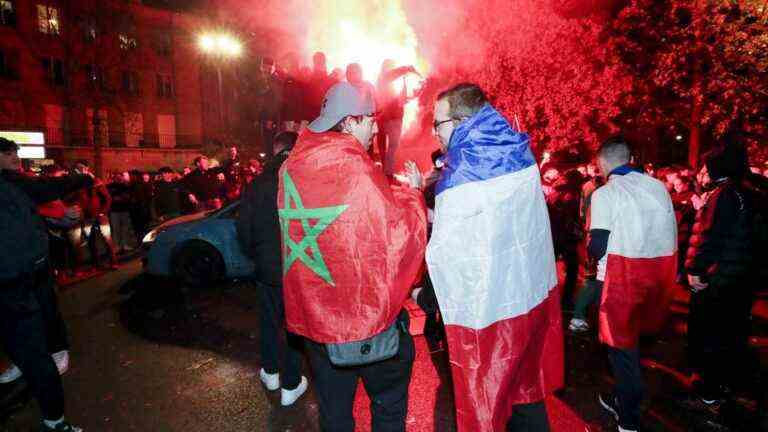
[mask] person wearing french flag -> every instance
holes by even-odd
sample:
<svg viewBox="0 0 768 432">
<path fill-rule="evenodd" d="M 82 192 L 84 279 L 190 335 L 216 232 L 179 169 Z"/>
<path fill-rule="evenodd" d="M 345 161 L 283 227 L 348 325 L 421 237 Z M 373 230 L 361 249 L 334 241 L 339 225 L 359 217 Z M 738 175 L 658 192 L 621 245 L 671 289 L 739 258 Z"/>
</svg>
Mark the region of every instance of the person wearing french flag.
<svg viewBox="0 0 768 432">
<path fill-rule="evenodd" d="M 445 166 L 437 183 L 433 231 L 427 249 L 427 263 L 445 326 L 453 380 L 458 432 L 549 431 L 549 423 L 544 403 L 545 397 L 563 385 L 563 331 L 554 252 L 549 219 L 538 167 L 530 148 L 528 135 L 513 129 L 508 121 L 488 103 L 485 94 L 476 84 L 464 83 L 440 94 L 435 104 L 433 128 L 443 150 Z"/>
<path fill-rule="evenodd" d="M 591 201 L 589 254 L 599 262 L 597 280 L 603 285 L 599 313 L 599 338 L 607 347 L 609 360 L 616 382 L 613 394 L 599 396 L 599 403 L 616 418 L 619 432 L 637 431 L 640 423 L 640 403 L 643 397 L 643 387 L 638 348 L 640 334 L 658 331 L 665 322 L 674 293 L 677 270 L 677 228 L 673 204 L 664 184 L 630 165 L 631 147 L 624 138 L 617 136 L 609 139 L 602 144 L 597 153 L 601 174 L 607 178 L 606 184 L 594 191 Z"/>
</svg>

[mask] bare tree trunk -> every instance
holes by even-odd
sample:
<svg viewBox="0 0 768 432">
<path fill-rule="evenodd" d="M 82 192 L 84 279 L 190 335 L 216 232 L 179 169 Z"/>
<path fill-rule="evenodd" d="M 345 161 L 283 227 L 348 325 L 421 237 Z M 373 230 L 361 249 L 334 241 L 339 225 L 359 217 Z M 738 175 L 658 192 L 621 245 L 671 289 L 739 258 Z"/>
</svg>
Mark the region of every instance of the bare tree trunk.
<svg viewBox="0 0 768 432">
<path fill-rule="evenodd" d="M 694 95 L 692 99 L 692 107 L 690 125 L 689 149 L 688 160 L 689 166 L 695 169 L 698 169 L 699 161 L 699 156 L 701 145 L 701 123 L 702 101 L 702 97 L 700 93 L 701 89 L 701 80 L 697 73 L 694 79 Z"/>
<path fill-rule="evenodd" d="M 692 66 L 693 70 L 693 75 L 691 109 L 688 162 L 692 168 L 698 169 L 701 143 L 701 117 L 703 105 L 703 93 L 702 76 L 699 63 L 696 58 Z M 695 0 L 693 9 L 694 19 L 693 23 L 695 30 L 697 52 L 701 45 L 700 37 L 702 28 L 701 20 L 703 19 L 702 11 L 705 1 L 703 0 Z"/>
</svg>

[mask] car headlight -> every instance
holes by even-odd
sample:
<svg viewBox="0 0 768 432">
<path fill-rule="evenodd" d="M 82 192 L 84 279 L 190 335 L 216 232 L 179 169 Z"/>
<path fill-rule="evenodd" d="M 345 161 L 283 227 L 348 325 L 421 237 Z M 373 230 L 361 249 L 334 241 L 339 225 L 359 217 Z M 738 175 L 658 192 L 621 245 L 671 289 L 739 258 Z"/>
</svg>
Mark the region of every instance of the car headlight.
<svg viewBox="0 0 768 432">
<path fill-rule="evenodd" d="M 157 236 L 157 230 L 152 229 L 144 237 L 142 242 L 145 244 L 154 242 Z"/>
</svg>

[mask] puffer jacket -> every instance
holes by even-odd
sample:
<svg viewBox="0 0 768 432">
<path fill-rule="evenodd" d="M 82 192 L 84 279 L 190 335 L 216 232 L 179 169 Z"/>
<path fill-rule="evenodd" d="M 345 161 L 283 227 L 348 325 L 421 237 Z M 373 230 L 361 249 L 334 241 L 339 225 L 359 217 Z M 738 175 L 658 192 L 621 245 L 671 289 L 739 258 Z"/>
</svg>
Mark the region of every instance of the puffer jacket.
<svg viewBox="0 0 768 432">
<path fill-rule="evenodd" d="M 726 285 L 744 280 L 748 276 L 754 265 L 754 246 L 752 237 L 753 219 L 753 196 L 733 180 L 725 179 L 719 182 L 705 204 L 697 213 L 690 240 L 686 263 L 686 269 L 689 274 L 703 277 L 705 281 L 718 285 Z"/>
</svg>

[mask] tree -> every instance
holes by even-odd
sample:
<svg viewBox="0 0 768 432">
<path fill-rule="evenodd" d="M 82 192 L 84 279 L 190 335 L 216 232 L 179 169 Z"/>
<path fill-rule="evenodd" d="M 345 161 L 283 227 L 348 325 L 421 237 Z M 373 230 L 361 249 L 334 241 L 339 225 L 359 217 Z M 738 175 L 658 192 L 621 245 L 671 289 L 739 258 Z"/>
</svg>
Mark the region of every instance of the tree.
<svg viewBox="0 0 768 432">
<path fill-rule="evenodd" d="M 437 22 L 427 5 L 409 4 L 409 16 L 434 69 L 430 74 L 438 78 L 432 81 L 424 96 L 426 106 L 437 89 L 462 81 L 476 82 L 486 90 L 493 102 L 513 123 L 519 122 L 522 129 L 530 133 L 537 151 L 555 151 L 568 147 L 594 148 L 600 140 L 618 130 L 612 119 L 618 116 L 621 96 L 629 92 L 632 86 L 631 77 L 625 73 L 625 66 L 614 59 L 603 39 L 603 15 L 587 14 L 579 18 L 563 16 L 560 10 L 533 0 L 504 0 L 466 1 L 452 0 L 443 5 L 443 19 Z"/>
<path fill-rule="evenodd" d="M 701 146 L 720 137 L 730 129 L 742 129 L 755 142 L 765 142 L 768 100 L 768 30 L 765 1 L 653 0 L 634 0 L 621 11 L 608 29 L 609 42 L 619 58 L 635 77 L 631 91 L 623 97 L 624 125 L 637 130 L 662 126 L 684 125 L 689 135 L 689 165 L 696 167 Z"/>
</svg>

